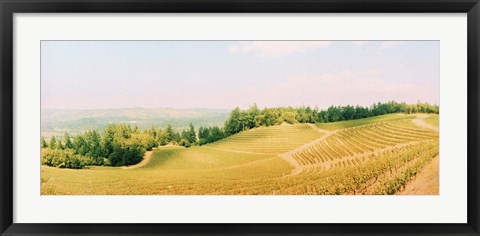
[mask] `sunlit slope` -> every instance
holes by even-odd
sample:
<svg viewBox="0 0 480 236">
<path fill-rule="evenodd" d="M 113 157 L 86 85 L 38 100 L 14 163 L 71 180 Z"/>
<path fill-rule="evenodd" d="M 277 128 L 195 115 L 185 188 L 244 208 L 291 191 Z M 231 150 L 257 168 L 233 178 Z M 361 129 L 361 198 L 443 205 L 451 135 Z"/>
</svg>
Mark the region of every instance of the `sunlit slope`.
<svg viewBox="0 0 480 236">
<path fill-rule="evenodd" d="M 402 115 L 398 114 L 359 120 L 352 122 L 341 122 L 317 125 L 323 128 L 330 128 L 326 135 L 316 143 L 302 147 L 291 154 L 296 160 L 295 170 L 289 176 L 290 182 L 280 190 L 280 193 L 296 193 L 302 191 L 306 194 L 393 194 L 399 191 L 434 159 L 439 157 L 438 137 L 438 115 L 419 114 L 415 115 Z M 298 187 L 303 186 L 303 191 Z M 421 190 L 416 194 L 422 194 Z"/>
<path fill-rule="evenodd" d="M 426 123 L 436 127 L 439 127 L 439 115 L 437 114 L 430 114 L 429 116 L 424 119 L 424 120 Z"/>
<path fill-rule="evenodd" d="M 399 191 L 439 154 L 438 141 L 438 131 L 422 127 L 420 121 L 430 124 L 438 123 L 438 115 L 412 115 L 394 114 L 358 120 L 315 125 L 302 124 L 265 127 L 242 132 L 219 142 L 199 147 L 185 148 L 173 146 L 161 147 L 154 152 L 148 164 L 139 168 L 127 169 L 111 167 L 99 167 L 83 170 L 70 170 L 47 167 L 42 167 L 42 194 L 209 194 L 392 194 Z M 295 157 L 298 165 L 293 165 L 283 157 L 289 154 Z"/>
<path fill-rule="evenodd" d="M 369 195 L 384 194 L 394 194 L 400 190 L 420 172 L 429 163 L 435 158 L 438 158 L 439 151 L 438 146 L 438 140 L 433 140 L 398 148 L 359 156 L 354 159 L 342 159 L 330 168 L 318 166 L 314 168 L 309 168 L 297 175 L 286 177 L 290 180 L 284 184 L 278 193 L 283 194 L 319 194 L 323 195 L 352 194 L 365 194 Z"/>
<path fill-rule="evenodd" d="M 322 129 L 333 131 L 331 130 L 337 130 L 352 127 L 365 125 L 383 122 L 389 122 L 393 121 L 414 119 L 417 116 L 414 114 L 409 114 L 409 115 L 397 113 L 398 114 L 390 114 L 377 116 L 366 118 L 354 120 L 342 121 L 329 123 L 325 123 L 317 124 L 317 128 L 318 127 Z"/>
<path fill-rule="evenodd" d="M 294 154 L 294 158 L 302 165 L 306 165 L 318 163 L 324 163 L 335 164 L 334 160 L 345 158 L 354 157 L 364 153 L 372 153 L 384 150 L 390 150 L 397 147 L 408 145 L 416 144 L 420 142 L 438 138 L 438 134 L 431 130 L 417 126 L 409 119 L 404 119 L 386 122 L 382 122 L 353 127 L 334 131 L 328 133 L 328 137 L 312 146 Z M 354 158 L 349 161 L 355 161 Z"/>
<path fill-rule="evenodd" d="M 240 194 L 251 193 L 251 188 L 256 186 L 255 182 L 266 183 L 274 179 L 291 172 L 292 167 L 280 158 L 274 156 L 257 158 L 248 154 L 244 154 L 240 163 L 226 157 L 224 161 L 214 154 L 203 161 L 199 161 L 189 153 L 182 153 L 189 150 L 168 148 L 166 152 L 161 148 L 156 151 L 148 165 L 135 169 L 107 168 L 103 167 L 87 170 L 68 170 L 42 166 L 42 194 L 132 194 L 136 195 L 151 194 Z M 184 157 L 174 160 L 178 153 Z M 263 190 L 271 193 L 273 188 L 268 188 Z M 207 167 L 206 162 L 213 163 Z M 184 170 L 182 166 L 189 166 Z"/>
<path fill-rule="evenodd" d="M 208 148 L 231 151 L 234 152 L 272 154 L 278 154 L 289 150 L 320 137 L 324 133 L 312 127 L 314 125 L 302 124 L 298 124 L 290 125 L 285 123 L 279 126 L 261 127 L 246 131 L 240 133 L 214 143 L 205 146 Z"/>
<path fill-rule="evenodd" d="M 201 147 L 196 147 L 186 148 L 173 146 L 171 147 L 161 147 L 158 151 L 154 152 L 153 156 L 150 162 L 140 169 L 149 170 L 206 170 L 226 168 L 230 168 L 248 163 L 255 162 L 262 160 L 271 158 L 271 155 L 257 154 L 243 153 L 239 154 L 239 153 Z"/>
<path fill-rule="evenodd" d="M 281 177 L 290 173 L 292 168 L 289 164 L 275 154 L 319 137 L 323 134 L 307 124 L 286 125 L 279 126 L 258 128 L 242 132 L 219 142 L 205 146 L 186 148 L 174 146 L 160 147 L 153 154 L 147 165 L 134 169 L 125 169 L 110 167 L 95 167 L 85 170 L 68 170 L 46 167 L 42 167 L 42 192 L 46 194 L 71 194 L 79 191 L 83 194 L 168 194 L 185 193 L 189 194 L 200 193 L 223 193 L 229 187 L 235 187 L 238 182 L 247 182 L 263 180 Z M 247 188 L 238 185 L 239 189 Z M 235 190 L 241 193 L 245 191 Z M 248 147 L 252 147 L 252 152 Z"/>
</svg>

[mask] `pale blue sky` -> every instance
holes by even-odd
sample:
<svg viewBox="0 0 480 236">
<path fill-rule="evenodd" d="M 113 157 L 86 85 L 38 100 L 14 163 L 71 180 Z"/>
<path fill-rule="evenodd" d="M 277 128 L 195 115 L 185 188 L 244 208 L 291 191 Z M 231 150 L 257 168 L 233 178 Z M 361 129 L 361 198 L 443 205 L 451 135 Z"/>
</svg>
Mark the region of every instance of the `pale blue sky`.
<svg viewBox="0 0 480 236">
<path fill-rule="evenodd" d="M 41 41 L 41 62 L 42 108 L 90 109 L 142 107 L 205 108 L 221 108 L 230 109 L 236 106 L 246 108 L 255 102 L 261 107 L 310 105 L 322 108 L 332 105 L 365 105 L 392 100 L 413 103 L 418 100 L 439 105 L 439 41 L 247 41 Z"/>
</svg>

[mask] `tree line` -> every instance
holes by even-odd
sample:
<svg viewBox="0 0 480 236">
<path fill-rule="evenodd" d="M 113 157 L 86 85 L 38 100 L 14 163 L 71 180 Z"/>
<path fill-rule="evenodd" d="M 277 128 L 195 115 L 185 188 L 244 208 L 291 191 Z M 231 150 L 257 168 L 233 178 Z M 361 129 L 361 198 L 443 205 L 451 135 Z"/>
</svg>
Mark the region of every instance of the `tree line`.
<svg viewBox="0 0 480 236">
<path fill-rule="evenodd" d="M 127 124 L 109 124 L 101 133 L 95 130 L 87 131 L 72 137 L 67 131 L 62 137 L 51 136 L 48 143 L 42 136 L 41 140 L 42 152 L 42 164 L 50 166 L 65 168 L 81 168 L 94 165 L 117 166 L 133 165 L 141 161 L 145 152 L 151 150 L 155 147 L 171 144 L 187 147 L 198 145 L 203 145 L 214 142 L 243 131 L 258 127 L 279 125 L 285 122 L 290 124 L 301 123 L 324 123 L 358 119 L 393 113 L 439 113 L 439 106 L 426 103 L 408 104 L 391 101 L 384 103 L 376 103 L 369 107 L 355 106 L 331 106 L 323 110 L 307 106 L 297 107 L 283 107 L 259 109 L 256 104 L 251 105 L 247 110 L 242 110 L 237 107 L 231 111 L 223 127 L 200 127 L 197 133 L 192 123 L 187 129 L 177 133 L 170 124 L 163 129 L 152 127 L 148 129 L 140 130 L 135 124 L 133 127 Z"/>
<path fill-rule="evenodd" d="M 283 107 L 259 109 L 255 103 L 246 110 L 241 110 L 237 107 L 231 111 L 230 115 L 225 124 L 224 130 L 226 136 L 232 135 L 242 131 L 258 127 L 278 125 L 284 122 L 291 124 L 300 123 L 324 123 L 342 121 L 365 118 L 382 115 L 396 113 L 404 113 L 408 114 L 415 113 L 439 113 L 439 106 L 426 103 L 409 104 L 391 101 L 384 103 L 376 103 L 369 107 L 358 106 L 331 106 L 323 110 L 307 106 L 297 107 Z"/>
</svg>

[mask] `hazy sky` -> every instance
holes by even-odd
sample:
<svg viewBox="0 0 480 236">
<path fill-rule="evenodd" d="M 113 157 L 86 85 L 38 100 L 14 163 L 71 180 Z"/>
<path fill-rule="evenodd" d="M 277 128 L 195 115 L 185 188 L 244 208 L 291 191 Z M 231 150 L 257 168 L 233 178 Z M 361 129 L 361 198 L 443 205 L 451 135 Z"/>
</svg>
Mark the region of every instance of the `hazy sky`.
<svg viewBox="0 0 480 236">
<path fill-rule="evenodd" d="M 322 108 L 332 105 L 370 105 L 375 102 L 392 100 L 413 103 L 420 101 L 439 104 L 439 41 L 211 41 L 41 41 L 41 70 L 42 108 L 80 109 L 147 107 L 202 108 L 223 108 L 230 109 L 236 106 L 246 108 L 255 102 L 260 107 L 311 105 Z"/>
</svg>

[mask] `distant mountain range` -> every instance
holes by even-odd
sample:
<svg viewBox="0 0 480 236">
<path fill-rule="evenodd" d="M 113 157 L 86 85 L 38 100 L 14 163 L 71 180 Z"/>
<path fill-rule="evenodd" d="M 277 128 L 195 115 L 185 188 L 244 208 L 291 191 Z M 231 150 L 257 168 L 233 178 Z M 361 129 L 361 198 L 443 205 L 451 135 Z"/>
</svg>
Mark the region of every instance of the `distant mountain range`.
<svg viewBox="0 0 480 236">
<path fill-rule="evenodd" d="M 163 128 L 170 124 L 178 131 L 185 129 L 191 122 L 197 130 L 201 126 L 205 127 L 212 126 L 222 126 L 228 117 L 230 111 L 221 109 L 186 109 L 164 108 L 127 108 L 125 109 L 100 109 L 84 110 L 62 109 L 42 109 L 41 114 L 41 131 L 43 136 L 48 137 L 52 135 L 62 135 L 66 131 L 75 134 L 83 131 L 96 129 L 100 131 L 106 126 L 111 123 L 125 123 L 133 125 L 137 124 L 140 129 L 153 127 Z"/>
</svg>

